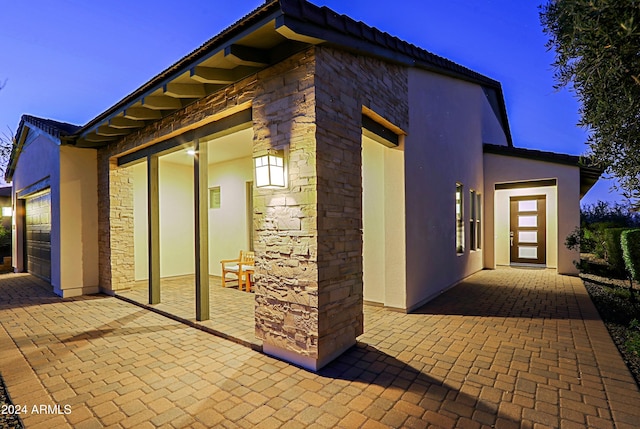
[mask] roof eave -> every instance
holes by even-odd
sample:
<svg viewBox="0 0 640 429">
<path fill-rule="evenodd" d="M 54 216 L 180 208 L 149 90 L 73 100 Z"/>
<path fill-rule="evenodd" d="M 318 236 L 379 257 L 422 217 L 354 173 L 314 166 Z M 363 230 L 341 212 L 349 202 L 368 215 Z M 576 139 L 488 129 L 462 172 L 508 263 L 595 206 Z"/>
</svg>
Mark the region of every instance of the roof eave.
<svg viewBox="0 0 640 429">
<path fill-rule="evenodd" d="M 76 140 L 92 131 L 102 123 L 106 121 L 111 117 L 128 108 L 147 95 L 169 83 L 178 76 L 188 71 L 203 61 L 222 51 L 237 40 L 252 32 L 271 21 L 281 14 L 277 1 L 267 3 L 252 12 L 219 34 L 208 41 L 200 47 L 184 57 L 126 96 L 114 105 L 90 121 L 75 133 L 72 138 Z M 96 147 L 102 146 L 99 143 Z"/>
<path fill-rule="evenodd" d="M 502 89 L 499 82 L 366 25 L 344 15 L 340 15 L 325 7 L 319 7 L 302 0 L 272 0 L 259 7 L 159 74 L 86 124 L 71 136 L 71 141 L 82 147 L 101 147 L 118 140 L 128 133 L 116 128 L 111 121 L 118 116 L 126 116 L 125 111 L 144 104 L 151 94 L 157 94 L 173 81 L 186 73 L 191 73 L 198 65 L 224 51 L 226 57 L 227 50 L 240 40 L 274 21 L 275 31 L 286 40 L 310 45 L 327 44 L 349 51 L 379 58 L 408 67 L 416 67 L 473 83 L 494 90 L 497 95 L 499 110 L 496 114 L 501 123 L 509 146 L 513 146 Z M 160 109 L 163 117 L 183 108 L 188 105 L 181 101 L 178 106 L 165 110 Z M 144 118 L 140 127 L 158 119 Z"/>
</svg>

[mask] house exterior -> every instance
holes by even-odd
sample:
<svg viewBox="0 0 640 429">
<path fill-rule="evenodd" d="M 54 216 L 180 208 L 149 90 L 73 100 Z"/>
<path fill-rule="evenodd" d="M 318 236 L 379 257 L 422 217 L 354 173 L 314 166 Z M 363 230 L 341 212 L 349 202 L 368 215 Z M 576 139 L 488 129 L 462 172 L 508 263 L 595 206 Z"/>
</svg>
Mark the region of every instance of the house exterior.
<svg viewBox="0 0 640 429">
<path fill-rule="evenodd" d="M 47 278 L 61 297 L 100 292 L 115 294 L 143 278 L 149 282 L 151 304 L 161 301 L 160 278 L 196 274 L 196 319 L 208 319 L 208 275 L 220 275 L 219 261 L 250 249 L 255 251 L 255 331 L 266 353 L 311 369 L 318 369 L 353 345 L 363 330 L 362 310 L 364 302 L 410 312 L 475 272 L 500 265 L 533 264 L 573 275 L 578 252 L 564 249 L 563 240 L 579 223 L 579 200 L 599 177 L 599 170 L 581 165 L 578 157 L 513 147 L 500 83 L 352 19 L 301 0 L 267 2 L 81 127 L 24 116 L 6 177 L 13 182 L 15 218 L 14 268 Z M 47 246 L 46 226 L 49 215 L 49 253 L 28 250 Z M 282 176 L 268 187 L 260 183 L 278 174 Z M 38 270 L 50 264 L 49 278 Z"/>
</svg>

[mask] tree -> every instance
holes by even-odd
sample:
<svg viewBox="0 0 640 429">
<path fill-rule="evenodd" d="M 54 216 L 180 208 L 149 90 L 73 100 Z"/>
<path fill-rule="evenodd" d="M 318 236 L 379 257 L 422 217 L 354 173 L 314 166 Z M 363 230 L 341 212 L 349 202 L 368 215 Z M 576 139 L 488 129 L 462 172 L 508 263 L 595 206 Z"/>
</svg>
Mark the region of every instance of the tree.
<svg viewBox="0 0 640 429">
<path fill-rule="evenodd" d="M 540 7 L 540 16 L 544 31 L 550 37 L 546 48 L 555 50 L 555 72 L 556 88 L 568 87 L 575 92 L 581 104 L 579 125 L 587 127 L 589 131 L 588 142 L 593 159 L 609 173 L 617 178 L 624 195 L 635 203 L 640 202 L 640 0 L 551 0 Z"/>
<path fill-rule="evenodd" d="M 0 179 L 4 181 L 4 174 L 8 166 L 8 164 L 15 141 L 11 129 L 7 126 L 8 133 L 3 131 L 0 135 Z"/>
<path fill-rule="evenodd" d="M 9 127 L 7 127 L 8 133 L 3 131 L 0 135 L 0 171 L 2 174 L 2 180 L 7 167 L 14 143 L 13 133 Z M 0 90 L 2 90 L 6 84 L 6 79 L 0 83 Z"/>
</svg>

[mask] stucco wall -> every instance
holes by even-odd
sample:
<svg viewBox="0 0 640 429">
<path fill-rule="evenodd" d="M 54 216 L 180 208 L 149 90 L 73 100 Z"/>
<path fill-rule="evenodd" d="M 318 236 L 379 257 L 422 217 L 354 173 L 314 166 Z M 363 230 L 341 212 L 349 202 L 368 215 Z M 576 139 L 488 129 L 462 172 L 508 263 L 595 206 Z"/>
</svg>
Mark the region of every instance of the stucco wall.
<svg viewBox="0 0 640 429">
<path fill-rule="evenodd" d="M 506 146 L 508 143 L 505 133 L 496 115 L 496 113 L 491 106 L 486 96 L 482 98 L 482 142 L 487 143 Z"/>
<path fill-rule="evenodd" d="M 59 145 L 52 137 L 34 130 L 30 131 L 17 163 L 12 183 L 14 193 L 34 184 L 48 177 L 51 185 L 51 282 L 57 294 L 61 294 L 60 251 L 60 162 L 60 156 Z M 23 257 L 24 247 L 21 238 L 22 234 L 14 234 L 14 267 L 19 271 L 25 270 Z M 24 226 L 19 220 L 17 227 L 23 230 Z"/>
<path fill-rule="evenodd" d="M 98 266 L 98 235 L 97 228 L 98 224 L 97 211 L 98 198 L 97 193 L 97 151 L 93 149 L 80 149 L 69 146 L 60 146 L 60 248 L 61 258 L 60 262 L 61 280 L 60 284 L 64 297 L 93 293 L 97 293 L 99 289 Z"/>
<path fill-rule="evenodd" d="M 405 141 L 406 210 L 407 250 L 407 290 L 406 307 L 410 309 L 420 305 L 467 276 L 483 268 L 483 249 L 475 251 L 469 250 L 470 236 L 469 220 L 470 208 L 469 190 L 483 191 L 483 174 L 482 151 L 483 136 L 496 134 L 496 129 L 489 133 L 483 132 L 483 125 L 488 121 L 482 110 L 488 108 L 485 95 L 479 86 L 417 69 L 409 69 L 410 129 Z M 456 253 L 455 195 L 457 182 L 462 183 L 464 188 L 465 250 L 463 254 Z"/>
<path fill-rule="evenodd" d="M 404 171 L 404 151 L 400 148 L 389 148 L 363 135 L 362 144 L 362 154 L 363 206 L 362 210 L 363 224 L 363 293 L 365 302 L 381 304 L 385 306 L 404 309 L 406 292 L 405 218 Z"/>
<path fill-rule="evenodd" d="M 579 260 L 579 252 L 575 250 L 569 250 L 564 245 L 565 238 L 579 225 L 580 219 L 580 185 L 579 168 L 566 165 L 491 154 L 484 154 L 485 180 L 485 263 L 486 267 L 493 268 L 503 260 L 498 259 L 496 244 L 499 231 L 495 231 L 494 218 L 494 210 L 502 212 L 510 210 L 502 205 L 498 206 L 494 195 L 495 183 L 502 183 L 547 179 L 557 179 L 557 242 L 549 245 L 555 246 L 557 257 L 557 271 L 562 274 L 576 274 L 577 270 L 572 261 Z"/>
</svg>

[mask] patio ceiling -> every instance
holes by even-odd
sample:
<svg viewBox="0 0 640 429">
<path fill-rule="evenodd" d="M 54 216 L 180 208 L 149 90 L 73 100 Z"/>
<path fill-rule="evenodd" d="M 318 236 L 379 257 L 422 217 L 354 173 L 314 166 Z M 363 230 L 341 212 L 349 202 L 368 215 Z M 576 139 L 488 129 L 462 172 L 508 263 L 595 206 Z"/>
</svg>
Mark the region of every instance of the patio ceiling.
<svg viewBox="0 0 640 429">
<path fill-rule="evenodd" d="M 209 145 L 209 165 L 215 164 L 241 158 L 251 158 L 253 146 L 253 130 L 249 128 L 234 133 L 213 139 L 201 139 L 201 143 L 206 141 Z M 161 160 L 182 165 L 193 166 L 193 155 L 187 154 L 188 148 L 183 148 L 178 151 L 162 156 Z"/>
</svg>

